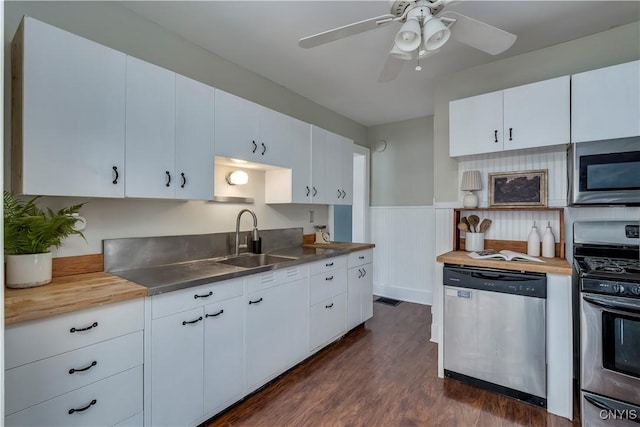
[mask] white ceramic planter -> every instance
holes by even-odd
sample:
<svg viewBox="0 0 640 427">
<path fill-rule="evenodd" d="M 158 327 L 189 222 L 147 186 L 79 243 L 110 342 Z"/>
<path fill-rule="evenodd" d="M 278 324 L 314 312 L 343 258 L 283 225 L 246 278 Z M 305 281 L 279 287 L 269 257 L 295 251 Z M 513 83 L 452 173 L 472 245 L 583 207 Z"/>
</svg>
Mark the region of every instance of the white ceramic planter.
<svg viewBox="0 0 640 427">
<path fill-rule="evenodd" d="M 50 283 L 52 279 L 52 255 L 50 251 L 48 253 L 17 255 L 6 255 L 6 286 L 10 288 L 26 288 L 40 286 Z"/>
</svg>

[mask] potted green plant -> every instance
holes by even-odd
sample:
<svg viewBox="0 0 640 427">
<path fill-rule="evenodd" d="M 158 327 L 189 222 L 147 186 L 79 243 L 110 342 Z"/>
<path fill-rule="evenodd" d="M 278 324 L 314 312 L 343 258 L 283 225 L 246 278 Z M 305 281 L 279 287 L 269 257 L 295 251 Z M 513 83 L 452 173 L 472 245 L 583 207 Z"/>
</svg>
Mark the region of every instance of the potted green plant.
<svg viewBox="0 0 640 427">
<path fill-rule="evenodd" d="M 52 255 L 50 251 L 51 247 L 60 247 L 65 238 L 74 234 L 84 237 L 83 233 L 75 228 L 77 222 L 84 220 L 77 214 L 83 204 L 75 205 L 55 212 L 50 209 L 40 209 L 35 203 L 39 196 L 26 201 L 19 200 L 10 193 L 4 191 L 4 247 L 6 258 L 6 286 L 12 288 L 25 288 L 39 286 L 51 282 L 52 276 Z"/>
</svg>

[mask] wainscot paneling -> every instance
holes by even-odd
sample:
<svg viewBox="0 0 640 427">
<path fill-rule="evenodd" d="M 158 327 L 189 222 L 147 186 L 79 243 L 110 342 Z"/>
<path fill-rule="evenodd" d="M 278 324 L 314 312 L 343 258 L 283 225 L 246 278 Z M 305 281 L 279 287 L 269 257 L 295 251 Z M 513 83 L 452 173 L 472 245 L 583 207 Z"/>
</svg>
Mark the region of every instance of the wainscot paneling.
<svg viewBox="0 0 640 427">
<path fill-rule="evenodd" d="M 396 299 L 430 305 L 432 304 L 433 282 L 433 272 L 435 255 L 434 235 L 435 231 L 434 222 L 434 210 L 432 206 L 404 206 L 400 207 L 371 207 L 371 220 L 372 240 L 376 245 L 374 252 L 374 294 Z"/>
<path fill-rule="evenodd" d="M 467 170 L 480 170 L 482 178 L 482 190 L 476 192 L 482 208 L 488 206 L 489 195 L 488 188 L 488 173 L 501 172 L 548 169 L 548 206 L 567 206 L 567 173 L 566 146 L 558 146 L 533 149 L 508 151 L 460 158 L 458 162 L 458 182 L 461 182 L 462 173 Z M 465 193 L 460 191 L 460 201 Z"/>
</svg>

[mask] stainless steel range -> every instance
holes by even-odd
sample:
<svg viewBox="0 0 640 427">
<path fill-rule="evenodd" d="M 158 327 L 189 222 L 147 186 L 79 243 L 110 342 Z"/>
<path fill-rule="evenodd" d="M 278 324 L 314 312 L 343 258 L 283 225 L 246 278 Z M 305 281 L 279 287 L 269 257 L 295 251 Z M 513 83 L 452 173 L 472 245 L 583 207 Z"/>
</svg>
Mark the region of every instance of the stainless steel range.
<svg viewBox="0 0 640 427">
<path fill-rule="evenodd" d="M 598 426 L 640 426 L 640 240 L 639 235 L 640 221 L 598 221 L 594 222 L 575 222 L 574 227 L 574 277 L 580 293 L 580 344 L 581 370 L 580 375 L 582 395 L 582 425 L 591 427 Z"/>
</svg>

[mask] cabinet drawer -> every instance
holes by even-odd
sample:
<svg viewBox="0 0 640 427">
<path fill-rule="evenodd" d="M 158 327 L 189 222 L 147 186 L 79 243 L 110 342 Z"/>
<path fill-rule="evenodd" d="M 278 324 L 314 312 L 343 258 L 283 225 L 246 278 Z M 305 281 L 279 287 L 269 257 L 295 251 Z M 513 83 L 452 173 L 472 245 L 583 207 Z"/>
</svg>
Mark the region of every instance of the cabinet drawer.
<svg viewBox="0 0 640 427">
<path fill-rule="evenodd" d="M 310 351 L 330 342 L 345 332 L 346 312 L 346 294 L 342 294 L 323 301 L 310 307 Z"/>
<path fill-rule="evenodd" d="M 134 367 L 143 363 L 143 332 L 139 331 L 135 333 L 116 338 L 8 370 L 5 373 L 5 405 L 6 414 L 11 414 L 41 402 L 87 385 Z"/>
<path fill-rule="evenodd" d="M 350 268 L 364 264 L 371 263 L 373 259 L 373 249 L 369 249 L 350 253 L 348 256 L 348 267 Z"/>
<path fill-rule="evenodd" d="M 5 418 L 5 426 L 111 426 L 142 411 L 143 382 L 143 369 L 141 365 L 79 389 L 13 414 Z"/>
<path fill-rule="evenodd" d="M 329 271 L 333 269 L 340 268 L 346 268 L 347 262 L 347 256 L 342 256 L 338 257 L 334 257 L 325 259 L 321 261 L 317 261 L 309 264 L 309 275 L 312 276 Z"/>
<path fill-rule="evenodd" d="M 266 272 L 249 276 L 245 278 L 247 285 L 247 293 L 251 293 L 260 290 L 283 284 L 308 277 L 308 266 L 304 265 L 298 265 L 300 266 L 295 266 Z"/>
<path fill-rule="evenodd" d="M 310 306 L 331 297 L 346 292 L 347 288 L 347 272 L 344 268 L 342 269 L 329 271 L 322 274 L 310 277 Z"/>
<path fill-rule="evenodd" d="M 154 319 L 192 309 L 213 302 L 225 300 L 243 294 L 242 279 L 232 279 L 226 281 L 218 282 L 159 295 L 152 296 L 152 318 Z"/>
<path fill-rule="evenodd" d="M 5 331 L 5 368 L 9 369 L 48 357 L 144 329 L 144 302 L 141 298 L 52 317 L 21 323 L 7 327 Z"/>
</svg>

